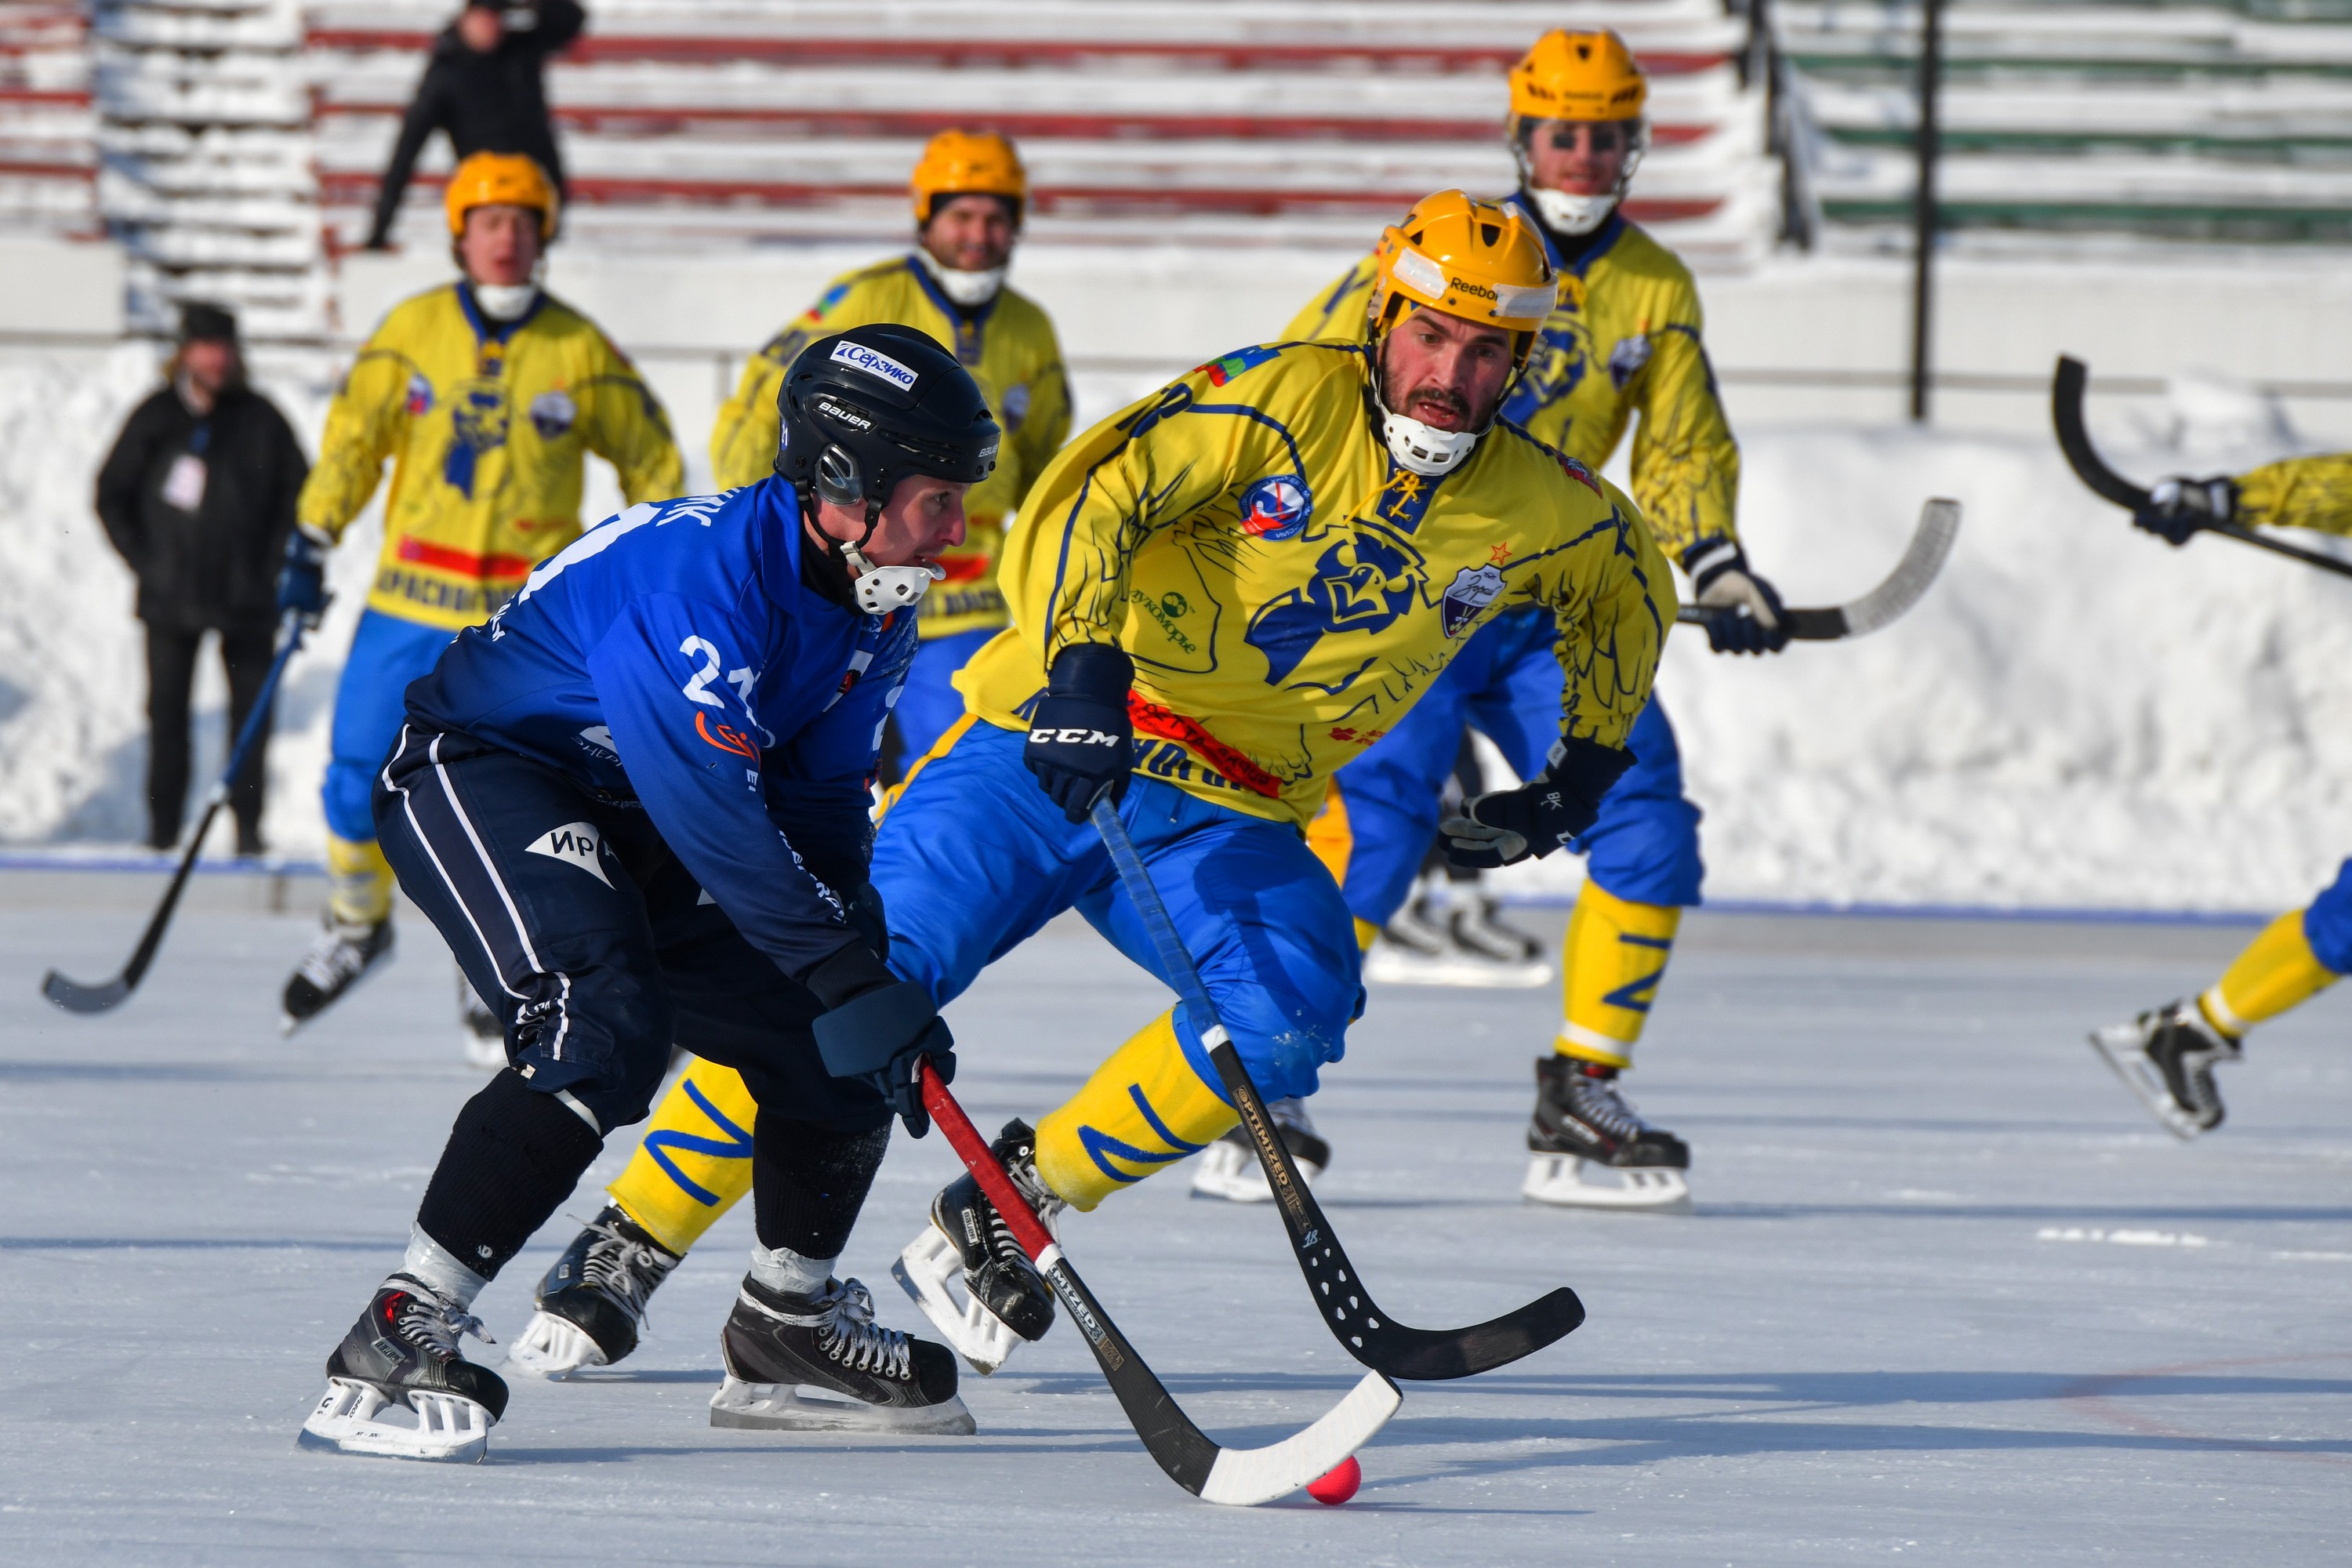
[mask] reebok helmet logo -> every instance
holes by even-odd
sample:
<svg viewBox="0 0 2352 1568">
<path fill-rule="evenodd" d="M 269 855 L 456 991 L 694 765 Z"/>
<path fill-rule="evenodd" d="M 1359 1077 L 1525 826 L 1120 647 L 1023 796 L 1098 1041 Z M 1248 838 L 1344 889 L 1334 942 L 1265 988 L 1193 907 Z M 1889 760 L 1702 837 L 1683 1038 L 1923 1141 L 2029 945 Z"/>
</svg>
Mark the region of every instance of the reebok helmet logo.
<svg viewBox="0 0 2352 1568">
<path fill-rule="evenodd" d="M 564 861 L 590 873 L 609 888 L 614 886 L 601 861 L 602 841 L 594 826 L 583 820 L 552 829 L 527 847 L 529 852 Z"/>
<path fill-rule="evenodd" d="M 1450 288 L 1454 290 L 1475 298 L 1495 300 L 1497 297 L 1493 288 L 1454 275 L 1449 279 Z"/>
<path fill-rule="evenodd" d="M 829 356 L 831 362 L 845 364 L 887 382 L 905 391 L 912 391 L 919 378 L 916 373 L 896 361 L 870 348 L 853 342 L 844 342 L 836 344 Z"/>
</svg>

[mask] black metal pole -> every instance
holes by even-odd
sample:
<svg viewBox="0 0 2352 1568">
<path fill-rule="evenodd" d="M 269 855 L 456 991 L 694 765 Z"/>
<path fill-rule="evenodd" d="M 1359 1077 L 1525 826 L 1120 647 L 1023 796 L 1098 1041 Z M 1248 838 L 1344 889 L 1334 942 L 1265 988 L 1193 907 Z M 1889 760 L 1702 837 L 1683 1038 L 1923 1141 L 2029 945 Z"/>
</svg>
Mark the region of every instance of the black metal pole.
<svg viewBox="0 0 2352 1568">
<path fill-rule="evenodd" d="M 1918 115 L 1916 146 L 1917 163 L 1915 204 L 1915 262 L 1910 410 L 1912 421 L 1923 423 L 1928 418 L 1933 316 L 1933 257 L 1937 223 L 1936 169 L 1939 151 L 1937 97 L 1945 0 L 1923 0 L 1917 86 Z"/>
</svg>

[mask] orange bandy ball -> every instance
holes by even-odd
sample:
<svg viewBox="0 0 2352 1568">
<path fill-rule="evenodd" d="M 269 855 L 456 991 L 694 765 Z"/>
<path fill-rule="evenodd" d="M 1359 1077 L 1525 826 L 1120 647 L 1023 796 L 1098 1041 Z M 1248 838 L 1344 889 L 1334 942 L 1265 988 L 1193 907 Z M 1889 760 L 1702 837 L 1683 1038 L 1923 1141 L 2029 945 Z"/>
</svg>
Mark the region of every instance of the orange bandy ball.
<svg viewBox="0 0 2352 1568">
<path fill-rule="evenodd" d="M 1329 1506 L 1343 1504 L 1355 1495 L 1361 1482 L 1361 1468 L 1356 1458 L 1351 1455 L 1324 1475 L 1309 1484 L 1307 1489 L 1309 1495 L 1320 1503 Z"/>
</svg>

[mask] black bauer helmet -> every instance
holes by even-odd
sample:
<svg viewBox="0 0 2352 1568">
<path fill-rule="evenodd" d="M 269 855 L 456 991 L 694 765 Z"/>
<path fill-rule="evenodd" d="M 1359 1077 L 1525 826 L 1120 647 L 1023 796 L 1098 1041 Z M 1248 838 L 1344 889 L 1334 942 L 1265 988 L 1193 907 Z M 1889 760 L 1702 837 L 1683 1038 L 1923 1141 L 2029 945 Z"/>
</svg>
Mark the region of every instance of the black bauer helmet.
<svg viewBox="0 0 2352 1568">
<path fill-rule="evenodd" d="M 897 323 L 859 326 L 813 342 L 792 363 L 779 391 L 780 437 L 773 470 L 807 495 L 846 507 L 864 507 L 868 532 L 900 480 L 916 474 L 972 484 L 985 479 L 994 468 L 1002 433 L 976 383 L 956 358 L 926 333 Z"/>
</svg>

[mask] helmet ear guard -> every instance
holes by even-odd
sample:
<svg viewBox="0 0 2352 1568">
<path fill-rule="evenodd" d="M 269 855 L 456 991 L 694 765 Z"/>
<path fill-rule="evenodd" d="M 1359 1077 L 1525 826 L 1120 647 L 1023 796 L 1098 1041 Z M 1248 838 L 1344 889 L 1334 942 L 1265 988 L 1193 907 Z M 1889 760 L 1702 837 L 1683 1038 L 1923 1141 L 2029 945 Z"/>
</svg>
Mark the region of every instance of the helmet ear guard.
<svg viewBox="0 0 2352 1568">
<path fill-rule="evenodd" d="M 856 458 L 837 444 L 828 444 L 815 462 L 813 477 L 814 487 L 820 500 L 845 508 L 855 509 L 867 504 L 865 483 Z M 873 519 L 869 517 L 869 531 Z"/>
</svg>

